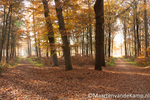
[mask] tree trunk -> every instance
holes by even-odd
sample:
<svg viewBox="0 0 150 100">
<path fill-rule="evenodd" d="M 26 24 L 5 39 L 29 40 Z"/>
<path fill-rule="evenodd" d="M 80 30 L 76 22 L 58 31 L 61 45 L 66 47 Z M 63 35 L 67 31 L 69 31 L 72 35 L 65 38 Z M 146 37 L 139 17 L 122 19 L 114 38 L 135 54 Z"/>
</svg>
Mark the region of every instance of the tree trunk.
<svg viewBox="0 0 150 100">
<path fill-rule="evenodd" d="M 30 58 L 30 48 L 29 39 L 27 40 L 28 48 L 28 55 Z"/>
<path fill-rule="evenodd" d="M 95 42 L 96 40 L 95 45 L 96 49 L 95 60 L 95 70 L 102 70 L 102 68 L 101 68 L 104 64 L 105 63 L 104 50 L 104 11 L 103 0 L 96 0 L 96 2 L 94 6 L 95 15 L 96 21 L 96 31 Z"/>
<path fill-rule="evenodd" d="M 7 12 L 7 16 L 5 16 L 5 12 L 6 14 L 5 9 L 5 5 L 4 8 L 4 19 L 3 24 L 2 35 L 2 39 L 0 43 L 0 61 L 1 63 L 2 55 L 3 45 L 4 45 L 6 38 L 7 31 L 8 21 L 9 16 L 11 7 L 12 5 L 10 3 L 8 14 Z M 5 19 L 5 17 L 6 17 L 6 18 Z"/>
<path fill-rule="evenodd" d="M 90 53 L 92 57 L 93 55 L 92 50 L 93 52 L 92 43 L 92 26 L 91 15 L 91 11 L 90 6 L 91 8 L 90 1 L 91 0 L 88 0 L 88 7 L 89 11 L 90 11 L 88 15 L 89 17 L 89 24 L 90 22 L 89 26 L 89 30 L 90 38 L 89 36 L 90 40 Z"/>
<path fill-rule="evenodd" d="M 4 40 L 6 34 L 5 33 L 5 18 L 6 20 L 5 16 L 6 18 L 5 13 L 6 15 L 5 9 L 5 5 L 4 8 L 4 16 L 3 21 L 4 19 L 3 23 L 2 34 L 2 39 L 0 43 L 0 63 L 2 59 L 2 52 L 3 48 Z"/>
<path fill-rule="evenodd" d="M 34 39 L 35 43 L 35 52 L 37 57 L 39 57 L 38 51 L 37 40 L 35 29 L 35 10 L 33 8 L 33 27 L 34 37 L 35 41 Z"/>
<path fill-rule="evenodd" d="M 5 50 L 3 50 L 3 57 L 5 57 Z"/>
<path fill-rule="evenodd" d="M 88 55 L 88 50 L 89 52 L 88 48 L 89 50 L 89 45 L 88 47 L 89 43 L 88 41 L 89 37 L 88 35 L 89 33 L 89 28 L 87 26 L 87 30 L 86 39 L 87 43 L 86 44 L 86 55 Z"/>
<path fill-rule="evenodd" d="M 40 45 L 40 41 L 39 39 L 38 47 L 39 51 L 38 49 L 39 53 L 39 57 L 41 58 L 41 50 Z"/>
<path fill-rule="evenodd" d="M 137 51 L 136 46 L 136 38 L 137 40 L 136 35 L 136 34 L 135 30 L 136 32 L 135 27 L 135 23 L 134 26 L 134 41 L 135 51 L 135 57 L 137 53 L 136 52 L 137 52 L 136 49 Z"/>
<path fill-rule="evenodd" d="M 134 38 L 135 50 L 135 58 L 137 55 L 137 35 L 135 34 L 137 34 L 136 30 L 135 26 L 136 28 L 137 20 L 137 4 L 136 0 L 135 0 L 135 4 L 134 15 Z"/>
<path fill-rule="evenodd" d="M 7 41 L 6 52 L 6 63 L 8 63 L 8 59 L 9 51 L 9 43 L 10 37 L 11 27 L 11 23 L 12 19 L 11 21 L 12 11 L 12 6 L 9 7 L 11 7 L 10 10 L 11 14 L 9 20 L 9 29 L 7 37 Z M 7 33 L 6 32 L 6 34 L 7 34 Z"/>
<path fill-rule="evenodd" d="M 71 62 L 70 51 L 69 43 L 66 30 L 65 27 L 65 25 L 63 16 L 62 12 L 62 8 L 60 4 L 60 1 L 59 0 L 55 0 L 57 17 L 58 18 L 59 30 L 61 34 L 61 36 L 63 43 L 63 49 L 64 57 L 65 61 L 66 71 L 71 70 L 72 70 L 72 66 Z"/>
<path fill-rule="evenodd" d="M 107 37 L 104 39 L 106 39 L 105 42 L 106 40 L 105 47 L 105 57 L 107 54 Z"/>
<path fill-rule="evenodd" d="M 51 51 L 52 62 L 52 66 L 58 66 L 58 62 L 56 50 L 54 36 L 53 25 L 52 27 L 51 19 L 49 14 L 48 1 L 46 0 L 42 0 L 44 8 L 44 13 L 46 21 L 46 25 L 48 33 L 48 38 L 50 43 Z"/>
<path fill-rule="evenodd" d="M 20 53 L 19 55 L 20 52 L 19 51 L 20 49 L 18 45 L 18 56 L 20 56 Z"/>
<path fill-rule="evenodd" d="M 108 23 L 109 31 L 108 44 L 108 57 L 110 57 L 111 53 L 110 55 L 111 51 L 111 26 L 110 22 Z"/>
<path fill-rule="evenodd" d="M 30 56 L 32 56 L 32 50 L 31 41 L 31 37 L 29 40 L 29 45 L 30 43 L 29 47 L 30 45 Z"/>
<path fill-rule="evenodd" d="M 125 52 L 125 56 L 127 56 L 127 47 L 126 43 L 127 45 L 126 40 L 126 33 L 127 35 L 126 29 L 127 31 L 126 26 L 126 21 L 125 23 L 126 18 L 124 21 L 124 40 Z"/>
<path fill-rule="evenodd" d="M 112 35 L 112 42 L 111 40 L 112 44 L 112 48 L 111 53 L 112 51 L 112 57 L 113 55 L 113 50 L 114 40 L 113 42 L 114 39 Z"/>
<path fill-rule="evenodd" d="M 131 46 L 130 40 L 131 42 L 130 35 L 130 31 L 128 31 L 129 35 L 129 54 L 131 57 L 131 48 L 130 50 Z"/>
<path fill-rule="evenodd" d="M 141 48 L 139 36 L 139 30 L 138 19 L 136 19 L 136 24 L 137 22 L 136 27 L 137 25 L 137 31 L 136 29 L 137 33 L 136 36 L 137 34 L 137 45 L 138 43 L 137 47 L 138 45 L 138 51 L 137 49 L 138 53 L 137 53 L 139 57 L 139 54 L 141 50 L 140 51 Z"/>
<path fill-rule="evenodd" d="M 90 34 L 90 49 L 91 53 L 90 51 L 91 55 L 92 56 L 93 56 L 93 52 L 91 51 L 93 51 L 92 44 L 92 27 L 91 23 L 89 28 Z"/>
<path fill-rule="evenodd" d="M 49 56 L 49 50 L 47 45 L 46 53 L 47 59 Z M 48 41 L 47 42 L 48 44 Z"/>
<path fill-rule="evenodd" d="M 136 42 L 137 38 L 136 40 L 136 35 L 135 22 L 135 8 L 134 10 L 133 23 L 135 24 L 133 24 L 134 36 L 134 51 L 135 49 L 134 53 L 135 52 L 134 56 L 136 57 L 136 51 L 137 53 L 136 48 Z"/>
<path fill-rule="evenodd" d="M 39 57 L 38 49 L 37 42 L 36 33 L 35 35 L 35 51 L 36 49 L 35 53 L 36 51 L 36 56 Z"/>
<path fill-rule="evenodd" d="M 16 47 L 15 49 L 16 38 L 16 35 L 14 33 L 12 28 L 11 29 L 11 58 L 13 58 L 14 57 L 16 52 L 15 51 Z M 12 19 L 11 27 L 15 27 L 14 26 L 13 21 Z"/>
<path fill-rule="evenodd" d="M 148 45 L 148 40 L 147 42 L 148 35 L 148 31 L 147 18 L 147 12 L 146 8 L 145 8 L 147 4 L 146 1 L 147 0 L 144 0 L 144 9 L 145 7 L 144 12 L 144 22 L 145 34 L 145 51 L 147 49 Z M 146 51 L 145 57 L 148 57 L 148 53 Z"/>
<path fill-rule="evenodd" d="M 82 42 L 82 56 L 85 55 L 84 42 L 84 29 L 83 27 L 83 31 Z"/>
<path fill-rule="evenodd" d="M 31 40 L 29 34 L 28 37 L 28 41 L 27 39 L 28 49 L 28 55 L 30 58 L 31 54 Z"/>
</svg>

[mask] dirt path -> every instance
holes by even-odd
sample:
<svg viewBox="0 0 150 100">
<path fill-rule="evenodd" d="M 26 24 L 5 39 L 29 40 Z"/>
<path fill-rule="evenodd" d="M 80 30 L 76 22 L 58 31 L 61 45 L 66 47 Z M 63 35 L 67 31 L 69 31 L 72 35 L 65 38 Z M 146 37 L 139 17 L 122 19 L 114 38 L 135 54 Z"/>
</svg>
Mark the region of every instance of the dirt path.
<svg viewBox="0 0 150 100">
<path fill-rule="evenodd" d="M 147 67 L 143 68 L 145 67 L 140 67 L 134 66 L 127 62 L 121 58 L 116 58 L 115 63 L 115 67 L 113 68 L 108 69 L 110 70 L 114 73 L 117 73 L 121 75 L 125 75 L 124 77 L 120 77 L 121 81 L 127 84 L 129 86 L 125 87 L 127 86 L 124 87 L 123 85 L 123 88 L 127 88 L 133 92 L 130 93 L 134 92 L 132 93 L 139 94 L 148 94 L 148 93 L 150 94 L 150 68 Z M 107 68 L 106 71 L 108 70 Z M 125 89 L 124 91 L 126 91 Z"/>
<path fill-rule="evenodd" d="M 81 66 L 80 68 L 76 66 L 73 66 L 75 70 L 69 71 L 67 71 L 63 70 L 63 66 L 57 67 L 37 67 L 32 64 L 25 59 L 22 59 L 22 60 L 18 66 L 19 67 L 11 68 L 7 69 L 0 77 L 0 100 L 54 100 L 72 100 L 76 99 L 85 100 L 91 100 L 88 96 L 89 93 L 108 94 L 142 94 L 146 94 L 150 93 L 150 68 L 145 68 L 135 67 L 129 64 L 120 58 L 116 58 L 116 66 L 103 68 L 103 71 L 95 71 L 91 66 L 87 66 L 86 68 Z M 140 100 L 141 99 L 137 98 L 133 100 Z M 148 99 L 142 99 L 145 100 L 150 100 L 150 98 L 146 98 Z M 69 98 L 73 98 L 74 99 L 69 99 Z M 129 100 L 132 100 L 130 97 Z"/>
</svg>

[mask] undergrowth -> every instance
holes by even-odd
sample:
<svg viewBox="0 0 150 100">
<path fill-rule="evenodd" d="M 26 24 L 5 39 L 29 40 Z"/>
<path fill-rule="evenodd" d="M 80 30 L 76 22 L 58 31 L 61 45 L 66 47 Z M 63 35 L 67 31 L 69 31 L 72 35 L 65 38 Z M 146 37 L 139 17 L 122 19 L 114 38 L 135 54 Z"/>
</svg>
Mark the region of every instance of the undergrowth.
<svg viewBox="0 0 150 100">
<path fill-rule="evenodd" d="M 106 58 L 106 65 L 110 66 L 114 66 L 115 64 L 115 58 L 113 57 L 109 57 L 111 58 Z"/>
<path fill-rule="evenodd" d="M 15 57 L 17 58 L 9 59 L 8 63 L 7 63 L 3 60 L 0 64 L 0 75 L 3 71 L 3 70 L 7 68 L 7 67 L 10 68 L 16 67 L 21 60 L 23 58 L 19 57 Z"/>
<path fill-rule="evenodd" d="M 94 57 L 90 56 L 85 56 L 77 55 L 75 56 L 71 56 L 72 65 L 77 66 L 92 65 L 94 66 L 95 62 L 95 61 Z M 31 62 L 32 63 L 33 63 L 37 66 L 52 66 L 52 59 L 51 58 L 43 57 L 39 58 L 35 57 L 31 57 L 29 58 L 28 56 L 27 60 Z M 115 58 L 113 57 L 109 57 L 111 58 L 106 57 L 105 59 L 106 61 L 106 65 L 109 66 L 114 66 L 115 64 Z M 60 57 L 62 58 L 58 58 L 58 61 L 60 65 L 65 65 L 64 61 L 64 57 Z"/>
<path fill-rule="evenodd" d="M 35 61 L 31 58 L 26 58 L 28 61 L 34 64 L 39 67 L 43 66 L 43 63 L 41 62 Z"/>
<path fill-rule="evenodd" d="M 4 68 L 1 64 L 0 67 L 0 75 L 4 69 Z"/>
<path fill-rule="evenodd" d="M 10 60 L 9 61 L 7 64 L 8 67 L 16 67 L 21 60 L 23 58 L 19 57 L 15 57 L 17 58 L 14 58 Z"/>
<path fill-rule="evenodd" d="M 124 58 L 123 56 L 123 59 L 132 65 L 137 66 L 139 65 L 135 62 L 135 61 L 130 58 Z"/>
<path fill-rule="evenodd" d="M 128 62 L 132 65 L 140 67 L 143 67 L 150 66 L 150 58 L 148 57 L 137 57 L 139 58 L 131 57 L 123 57 L 124 60 Z"/>
</svg>

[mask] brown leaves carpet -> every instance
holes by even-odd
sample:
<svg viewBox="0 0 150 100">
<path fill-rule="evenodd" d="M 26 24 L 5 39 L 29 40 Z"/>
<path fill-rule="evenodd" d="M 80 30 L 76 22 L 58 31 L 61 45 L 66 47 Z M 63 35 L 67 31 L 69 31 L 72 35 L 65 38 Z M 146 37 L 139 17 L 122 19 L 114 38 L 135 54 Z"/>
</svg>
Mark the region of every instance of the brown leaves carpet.
<svg viewBox="0 0 150 100">
<path fill-rule="evenodd" d="M 37 67 L 32 64 L 25 59 L 24 58 L 18 66 L 18 67 L 13 68 L 9 68 L 3 72 L 1 76 L 0 77 L 0 100 L 78 100 L 96 100 L 93 98 L 88 98 L 88 93 L 109 94 L 125 94 L 123 93 L 130 94 L 146 94 L 150 93 L 150 69 L 149 67 L 143 68 L 139 67 L 135 67 L 127 63 L 120 58 L 117 58 L 115 67 L 109 67 L 103 68 L 103 71 L 95 71 L 93 67 L 93 65 L 79 66 L 72 66 L 75 68 L 71 71 L 65 71 L 64 69 L 64 65 L 62 65 L 58 67 Z M 110 98 L 106 100 L 117 100 L 112 98 Z M 137 98 L 133 100 L 141 100 Z M 148 99 L 142 99 L 145 100 L 150 100 L 150 98 Z M 103 100 L 99 98 L 98 100 Z M 105 100 L 107 99 L 102 99 Z M 131 100 L 133 99 L 128 99 Z"/>
</svg>

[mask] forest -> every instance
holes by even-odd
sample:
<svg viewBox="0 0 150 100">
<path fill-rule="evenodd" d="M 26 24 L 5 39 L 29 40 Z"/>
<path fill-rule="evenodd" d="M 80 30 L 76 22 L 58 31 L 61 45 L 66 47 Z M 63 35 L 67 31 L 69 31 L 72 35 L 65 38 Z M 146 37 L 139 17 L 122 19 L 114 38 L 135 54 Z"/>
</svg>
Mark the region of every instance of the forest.
<svg viewBox="0 0 150 100">
<path fill-rule="evenodd" d="M 145 100 L 150 100 L 150 24 L 150 0 L 1 0 L 0 3 L 0 100 L 120 100 L 124 99 L 131 100 L 133 99 L 138 100 L 144 99 Z"/>
</svg>

